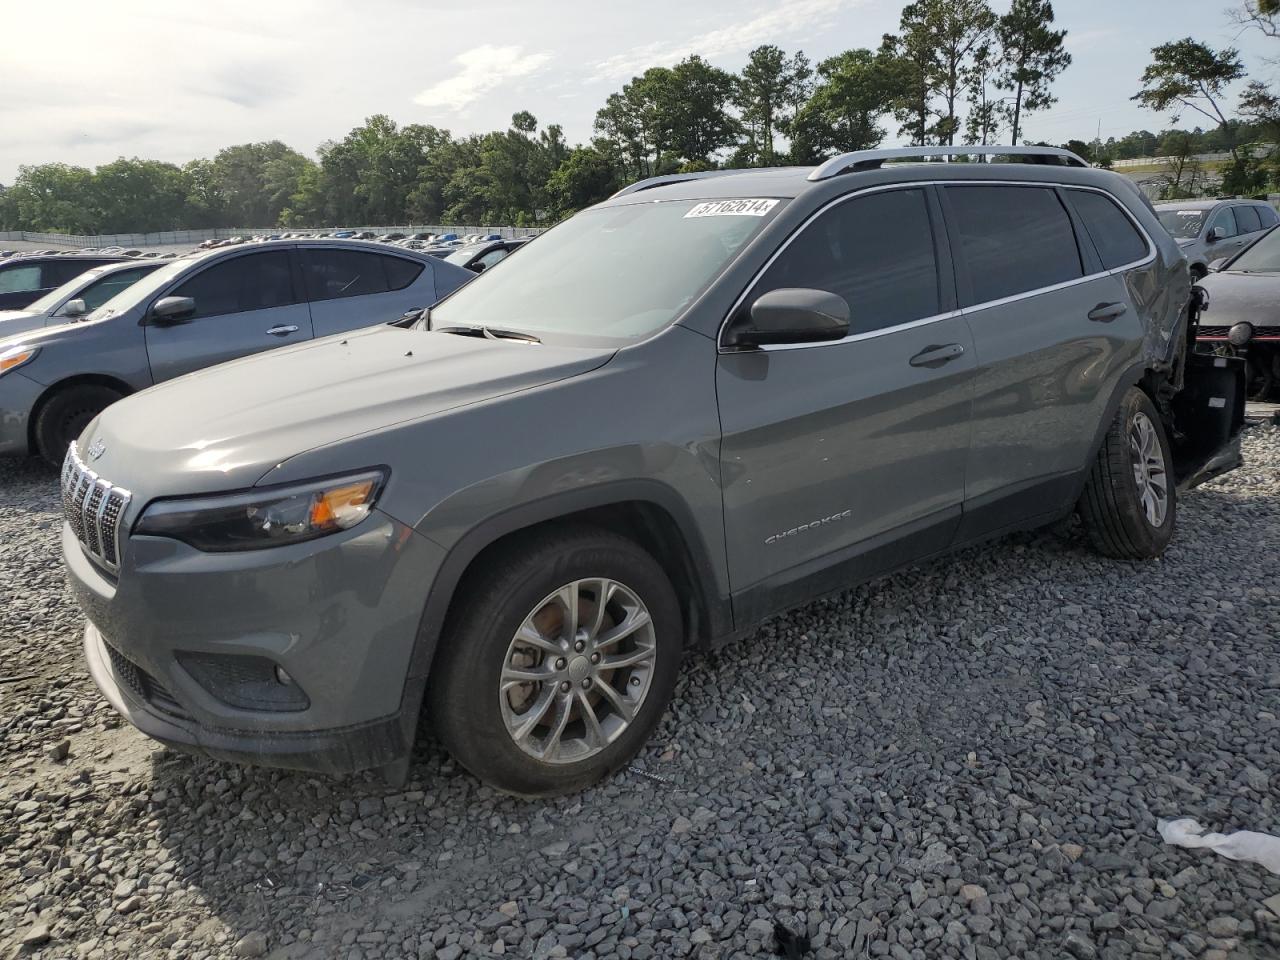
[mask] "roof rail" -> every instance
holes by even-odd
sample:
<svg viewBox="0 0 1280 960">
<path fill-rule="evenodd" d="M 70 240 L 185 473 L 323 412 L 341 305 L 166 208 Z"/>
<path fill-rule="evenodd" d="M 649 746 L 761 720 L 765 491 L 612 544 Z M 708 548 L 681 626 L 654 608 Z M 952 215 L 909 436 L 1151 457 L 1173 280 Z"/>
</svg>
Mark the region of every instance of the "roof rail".
<svg viewBox="0 0 1280 960">
<path fill-rule="evenodd" d="M 631 184 L 621 189 L 611 196 L 610 199 L 636 193 L 644 190 L 676 183 L 710 178 L 744 172 L 739 169 L 721 169 L 705 171 L 670 174 L 651 177 Z"/>
<path fill-rule="evenodd" d="M 820 181 L 845 173 L 879 169 L 885 161 L 903 158 L 951 157 L 960 155 L 1025 157 L 1029 163 L 1045 164 L 1058 163 L 1062 165 L 1087 167 L 1088 163 L 1076 154 L 1062 148 L 1036 146 L 976 145 L 924 146 L 876 149 L 850 152 L 829 159 L 812 171 L 807 179 L 811 181 Z"/>
</svg>

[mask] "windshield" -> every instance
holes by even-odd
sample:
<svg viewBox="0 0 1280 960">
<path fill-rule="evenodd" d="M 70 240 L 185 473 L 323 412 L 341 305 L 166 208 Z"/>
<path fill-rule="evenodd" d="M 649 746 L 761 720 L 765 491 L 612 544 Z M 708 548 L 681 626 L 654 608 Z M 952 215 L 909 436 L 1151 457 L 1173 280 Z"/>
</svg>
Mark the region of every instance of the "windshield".
<svg viewBox="0 0 1280 960">
<path fill-rule="evenodd" d="M 1201 209 L 1192 209 L 1180 210 L 1158 210 L 1158 218 L 1169 234 L 1176 239 L 1186 239 L 1198 237 L 1208 211 Z"/>
<path fill-rule="evenodd" d="M 35 313 L 44 313 L 50 311 L 64 298 L 69 296 L 86 283 L 102 273 L 102 268 L 90 270 L 75 277 L 41 297 L 23 309 Z"/>
<path fill-rule="evenodd" d="M 1280 273 L 1280 233 L 1273 228 L 1232 261 L 1226 268 L 1228 272 Z"/>
<path fill-rule="evenodd" d="M 777 199 L 711 201 L 653 201 L 586 210 L 552 229 L 493 274 L 482 274 L 431 311 L 431 328 L 455 326 L 479 327 L 615 341 L 640 339 L 671 323 L 715 278 L 726 264 L 782 207 Z"/>
<path fill-rule="evenodd" d="M 447 262 L 462 266 L 466 266 L 467 264 L 482 247 L 477 246 L 463 247 L 443 258 Z"/>
</svg>

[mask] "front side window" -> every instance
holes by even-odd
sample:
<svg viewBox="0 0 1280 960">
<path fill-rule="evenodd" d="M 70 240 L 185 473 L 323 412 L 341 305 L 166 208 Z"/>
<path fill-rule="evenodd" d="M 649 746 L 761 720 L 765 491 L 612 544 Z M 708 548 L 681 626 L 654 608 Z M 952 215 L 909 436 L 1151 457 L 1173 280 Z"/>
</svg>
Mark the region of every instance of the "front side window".
<svg viewBox="0 0 1280 960">
<path fill-rule="evenodd" d="M 1256 232 L 1262 228 L 1257 208 L 1250 206 L 1241 206 L 1234 209 L 1238 229 L 1241 234 Z"/>
<path fill-rule="evenodd" d="M 41 289 L 41 268 L 38 264 L 0 271 L 0 293 L 11 293 L 26 292 Z"/>
<path fill-rule="evenodd" d="M 1211 222 L 1210 231 L 1221 229 L 1223 238 L 1235 237 L 1239 232 L 1233 209 L 1229 207 L 1223 207 L 1214 217 Z"/>
<path fill-rule="evenodd" d="M 642 192 L 634 202 L 585 210 L 550 230 L 499 271 L 483 273 L 431 310 L 431 327 L 485 326 L 612 345 L 637 340 L 666 327 L 716 279 L 729 261 L 777 214 L 785 201 L 763 198 L 716 200 L 645 200 Z"/>
<path fill-rule="evenodd" d="M 945 188 L 956 220 L 955 228 L 972 287 L 972 303 L 989 302 L 1074 280 L 1085 275 L 1071 220 L 1054 190 L 1042 187 L 1000 186 L 949 186 Z"/>
<path fill-rule="evenodd" d="M 778 288 L 812 288 L 840 295 L 849 304 L 851 318 L 850 334 L 865 333 L 929 317 L 940 313 L 939 283 L 934 238 L 925 193 L 917 188 L 868 194 L 848 200 L 826 212 L 803 229 L 766 270 L 747 302 Z"/>
<path fill-rule="evenodd" d="M 1101 193 L 1073 189 L 1066 191 L 1091 238 L 1105 269 L 1112 269 L 1144 259 L 1149 253 L 1147 242 L 1129 217 L 1124 213 L 1116 202 Z"/>
<path fill-rule="evenodd" d="M 383 293 L 388 290 L 387 276 L 383 264 L 385 258 L 377 254 L 353 250 L 304 248 L 300 252 L 308 296 L 312 302 Z"/>
<path fill-rule="evenodd" d="M 196 311 L 192 318 L 199 318 L 271 308 L 295 303 L 288 252 L 277 251 L 235 257 L 211 266 L 178 287 L 170 296 L 191 297 L 195 302 Z"/>
</svg>

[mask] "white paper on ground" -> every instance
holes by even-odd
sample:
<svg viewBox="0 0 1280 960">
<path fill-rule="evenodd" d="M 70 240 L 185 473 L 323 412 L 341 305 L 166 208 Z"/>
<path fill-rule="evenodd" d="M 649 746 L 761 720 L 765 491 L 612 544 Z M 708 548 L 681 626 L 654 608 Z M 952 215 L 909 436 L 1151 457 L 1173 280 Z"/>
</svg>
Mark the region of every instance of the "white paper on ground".
<svg viewBox="0 0 1280 960">
<path fill-rule="evenodd" d="M 1230 834 L 1206 833 L 1196 820 L 1185 818 L 1171 821 L 1158 820 L 1158 828 L 1164 841 L 1169 844 L 1190 848 L 1208 848 L 1230 859 L 1258 863 L 1273 873 L 1280 874 L 1280 837 L 1251 831 L 1238 831 Z"/>
</svg>

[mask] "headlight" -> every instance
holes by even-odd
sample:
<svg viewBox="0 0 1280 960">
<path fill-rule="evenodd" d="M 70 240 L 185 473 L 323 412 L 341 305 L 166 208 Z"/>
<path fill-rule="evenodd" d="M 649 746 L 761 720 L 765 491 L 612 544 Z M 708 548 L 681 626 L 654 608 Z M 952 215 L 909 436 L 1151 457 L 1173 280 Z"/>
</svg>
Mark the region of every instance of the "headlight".
<svg viewBox="0 0 1280 960">
<path fill-rule="evenodd" d="M 18 345 L 0 352 L 0 376 L 27 363 L 37 355 L 39 347 Z"/>
<path fill-rule="evenodd" d="M 134 529 L 135 534 L 177 539 L 205 552 L 253 550 L 302 542 L 354 527 L 369 515 L 385 483 L 387 471 L 380 469 L 284 487 L 258 489 L 239 494 L 155 501 L 147 507 Z"/>
</svg>

